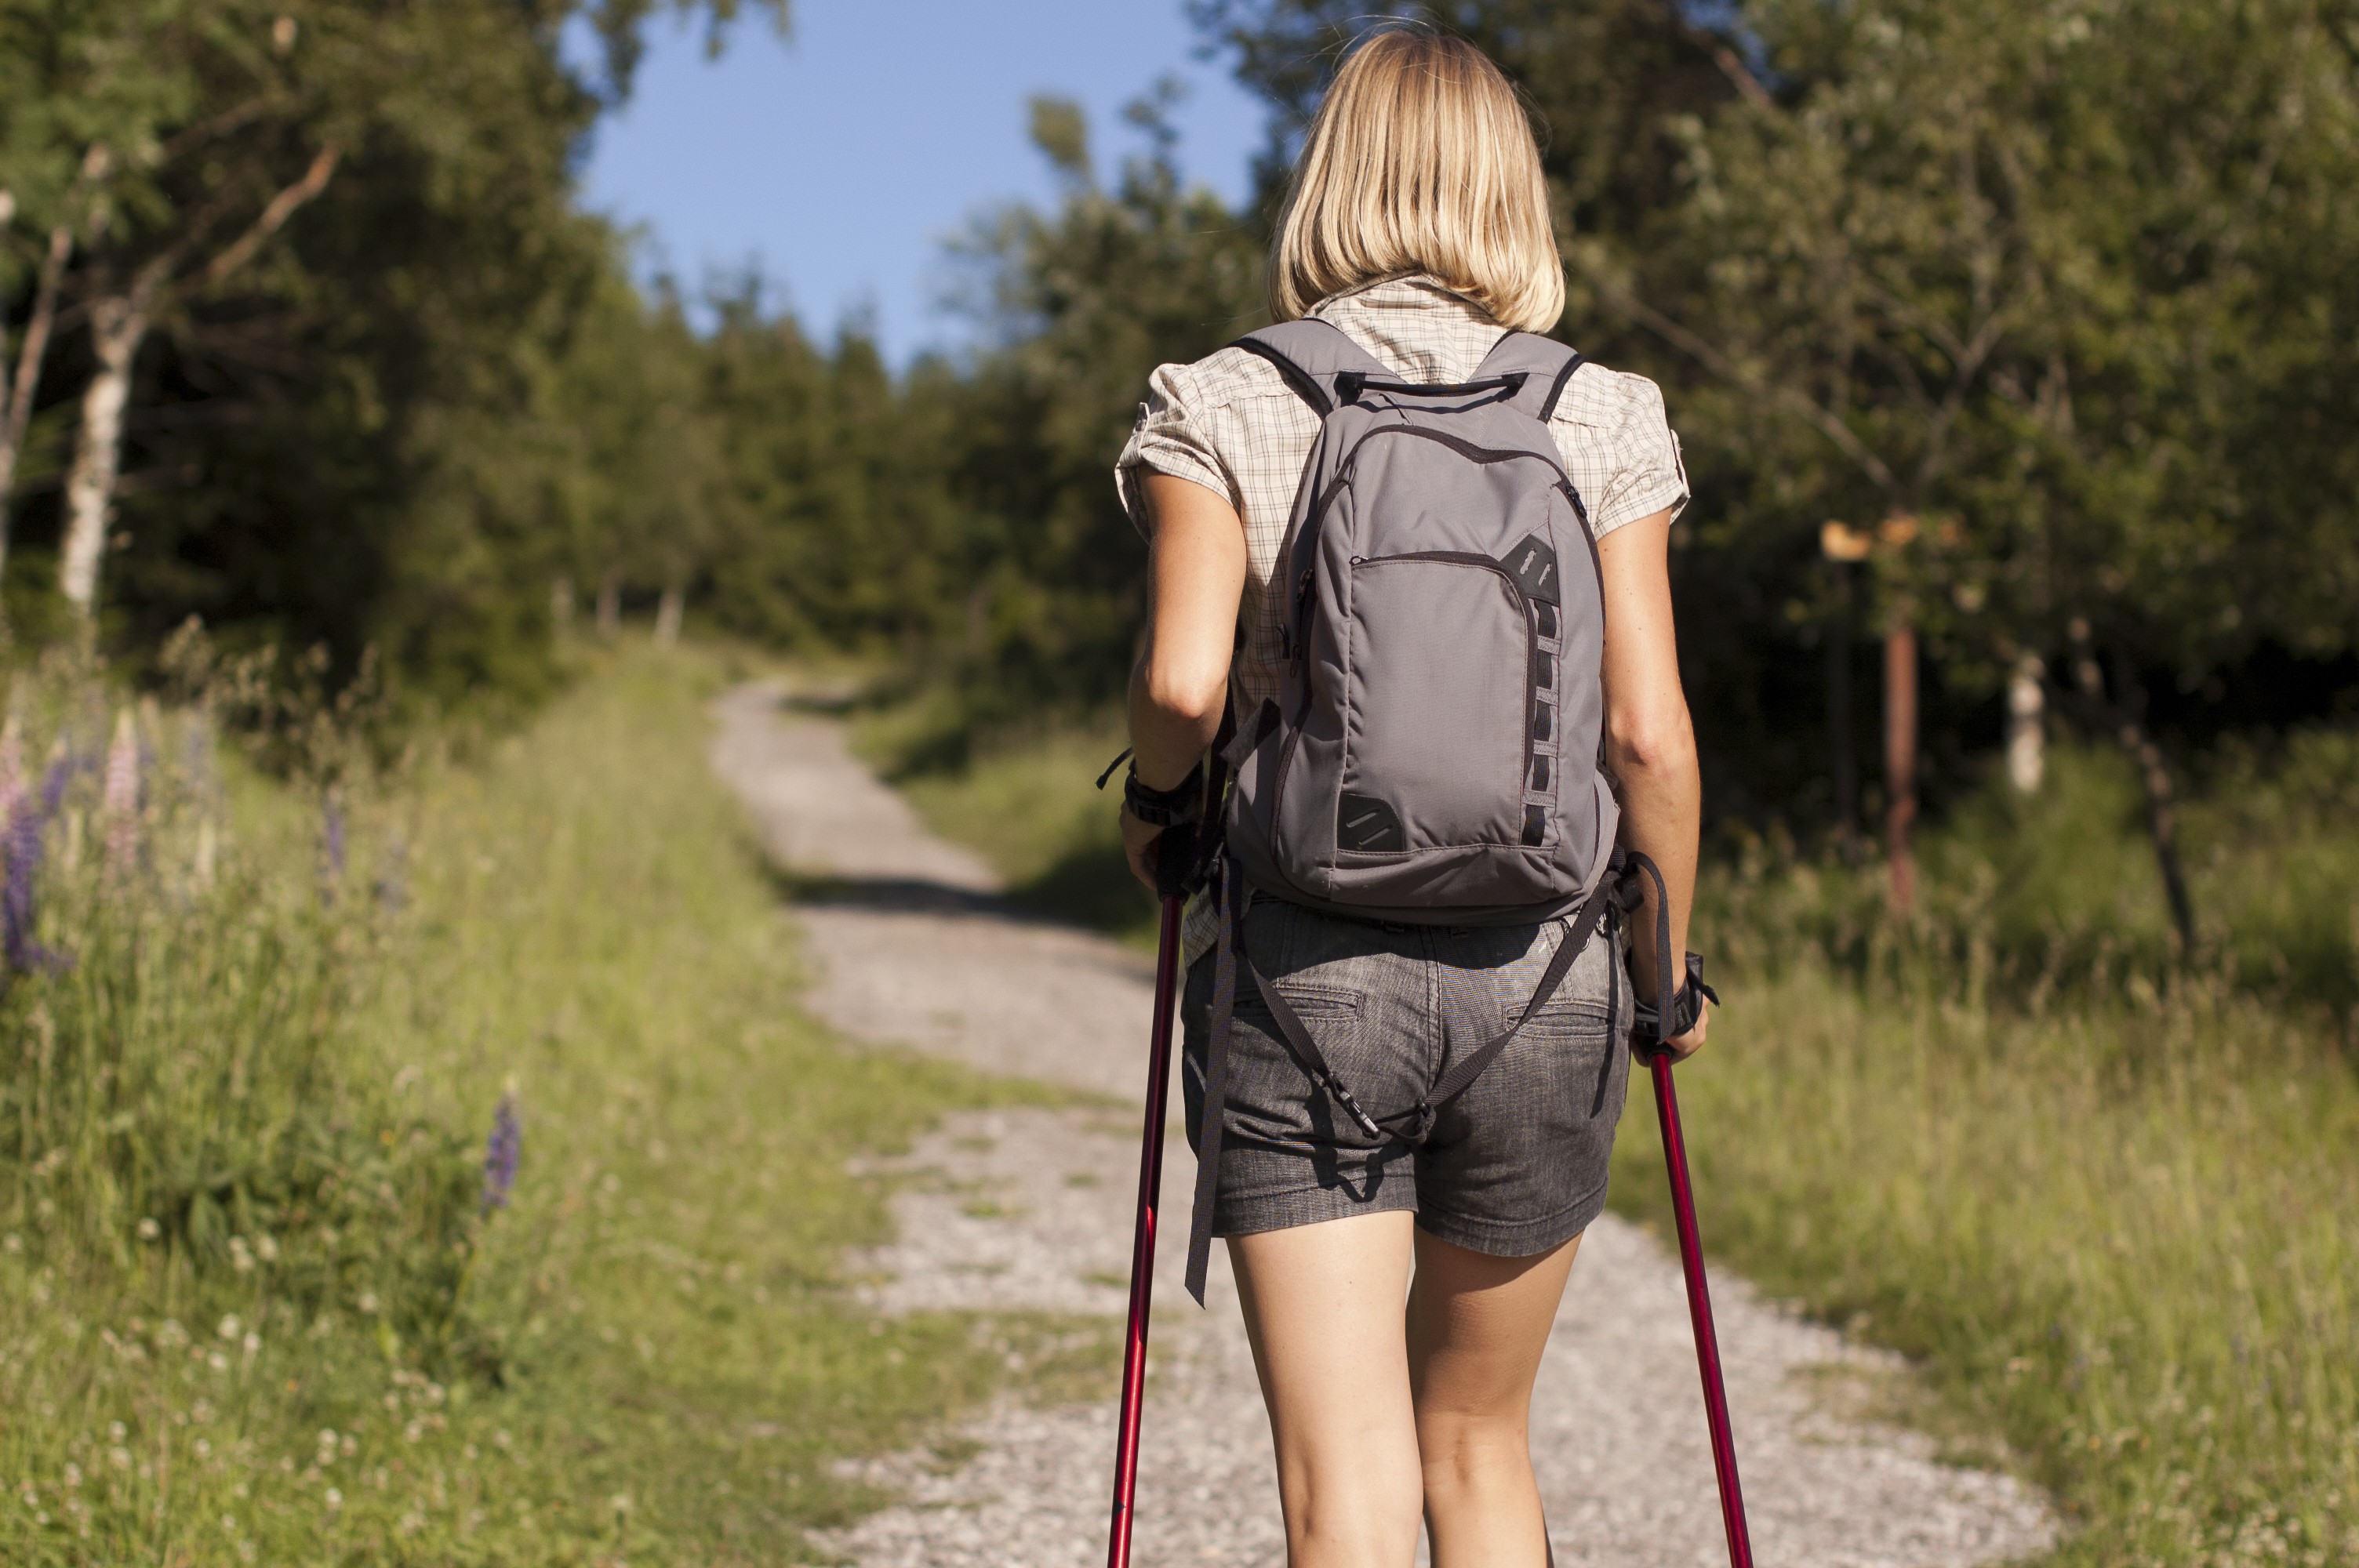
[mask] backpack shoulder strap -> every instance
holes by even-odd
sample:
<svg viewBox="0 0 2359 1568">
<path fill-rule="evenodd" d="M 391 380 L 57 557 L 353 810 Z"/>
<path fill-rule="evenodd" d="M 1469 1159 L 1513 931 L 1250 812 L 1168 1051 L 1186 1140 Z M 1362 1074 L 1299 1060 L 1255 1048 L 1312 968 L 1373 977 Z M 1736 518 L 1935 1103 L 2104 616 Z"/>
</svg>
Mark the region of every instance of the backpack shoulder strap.
<svg viewBox="0 0 2359 1568">
<path fill-rule="evenodd" d="M 1231 344 L 1272 362 L 1289 385 L 1322 420 L 1343 401 L 1335 387 L 1338 377 L 1353 374 L 1364 379 L 1390 379 L 1395 373 L 1338 327 L 1318 319 L 1305 318 L 1267 327 L 1248 334 Z"/>
<path fill-rule="evenodd" d="M 1574 373 L 1587 361 L 1578 351 L 1545 337 L 1524 331 L 1508 331 L 1495 346 L 1475 373 L 1478 380 L 1520 374 L 1526 378 L 1523 386 L 1512 400 L 1513 406 L 1538 419 L 1543 425 L 1548 424 Z"/>
</svg>

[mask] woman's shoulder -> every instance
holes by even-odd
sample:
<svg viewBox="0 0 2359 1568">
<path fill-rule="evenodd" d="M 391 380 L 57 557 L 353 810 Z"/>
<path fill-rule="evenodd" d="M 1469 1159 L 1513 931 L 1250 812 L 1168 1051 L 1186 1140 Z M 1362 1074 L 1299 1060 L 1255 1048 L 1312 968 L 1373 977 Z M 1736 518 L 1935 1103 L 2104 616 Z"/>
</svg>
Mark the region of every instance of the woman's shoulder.
<svg viewBox="0 0 2359 1568">
<path fill-rule="evenodd" d="M 1297 397 L 1270 362 L 1232 343 L 1190 362 L 1169 362 L 1158 366 L 1149 378 L 1150 395 L 1160 403 L 1201 418 L 1241 405 L 1270 397 L 1291 399 Z"/>
<path fill-rule="evenodd" d="M 1621 434 L 1642 434 L 1667 424 L 1664 397 L 1658 385 L 1651 379 L 1636 373 L 1616 370 L 1593 361 L 1584 361 L 1571 379 L 1556 408 L 1552 422 L 1559 426 L 1571 426 L 1595 436 L 1611 437 Z"/>
</svg>

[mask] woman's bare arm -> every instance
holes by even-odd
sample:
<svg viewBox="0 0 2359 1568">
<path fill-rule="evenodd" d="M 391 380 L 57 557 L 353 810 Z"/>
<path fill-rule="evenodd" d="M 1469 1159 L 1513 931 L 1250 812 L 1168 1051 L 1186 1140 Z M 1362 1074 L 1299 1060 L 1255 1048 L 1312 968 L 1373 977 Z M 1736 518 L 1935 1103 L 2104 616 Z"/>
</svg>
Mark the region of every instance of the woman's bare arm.
<svg viewBox="0 0 2359 1568">
<path fill-rule="evenodd" d="M 1680 678 L 1668 569 L 1668 542 L 1671 514 L 1667 511 L 1620 526 L 1598 542 L 1604 589 L 1604 684 L 1607 764 L 1614 781 L 1622 812 L 1620 841 L 1647 855 L 1661 871 L 1669 899 L 1671 952 L 1657 954 L 1656 895 L 1647 881 L 1646 904 L 1634 921 L 1634 969 L 1642 996 L 1655 993 L 1658 962 L 1682 965 L 1691 910 L 1700 832 L 1700 775 L 1691 722 Z M 1681 1058 L 1704 1044 L 1709 1017 L 1673 1044 Z"/>
<path fill-rule="evenodd" d="M 1212 740 L 1223 711 L 1247 562 L 1242 521 L 1224 496 L 1189 480 L 1148 472 L 1142 486 L 1151 516 L 1149 618 L 1145 645 L 1129 683 L 1129 726 L 1138 775 L 1149 786 L 1167 790 L 1179 784 L 1195 766 Z M 1159 831 L 1125 811 L 1121 817 L 1125 851 L 1134 872 L 1151 888 L 1154 883 L 1151 847 Z"/>
</svg>

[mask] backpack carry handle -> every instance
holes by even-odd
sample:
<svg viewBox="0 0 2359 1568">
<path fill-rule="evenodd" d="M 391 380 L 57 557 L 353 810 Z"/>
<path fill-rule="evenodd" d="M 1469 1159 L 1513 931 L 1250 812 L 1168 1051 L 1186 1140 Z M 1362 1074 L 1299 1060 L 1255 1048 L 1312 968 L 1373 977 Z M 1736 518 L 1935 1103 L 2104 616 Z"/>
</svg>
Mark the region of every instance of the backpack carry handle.
<svg viewBox="0 0 2359 1568">
<path fill-rule="evenodd" d="M 1364 394 L 1376 393 L 1388 396 L 1443 399 L 1473 399 L 1487 392 L 1499 395 L 1491 401 L 1512 402 L 1520 395 L 1530 376 L 1521 372 L 1458 384 L 1418 384 L 1375 377 L 1362 372 L 1345 371 L 1333 377 L 1339 403 L 1347 406 L 1358 404 Z"/>
</svg>

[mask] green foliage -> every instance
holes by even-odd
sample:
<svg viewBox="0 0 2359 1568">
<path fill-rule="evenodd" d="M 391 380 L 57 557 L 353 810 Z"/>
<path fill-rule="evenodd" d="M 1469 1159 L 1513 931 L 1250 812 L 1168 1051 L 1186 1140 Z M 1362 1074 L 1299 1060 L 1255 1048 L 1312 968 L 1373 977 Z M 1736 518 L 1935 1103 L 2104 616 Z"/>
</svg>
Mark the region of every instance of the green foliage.
<svg viewBox="0 0 2359 1568">
<path fill-rule="evenodd" d="M 77 770 L 49 831 L 37 937 L 71 962 L 14 975 L 0 1016 L 0 1400 L 22 1417 L 0 1425 L 0 1555 L 12 1563 L 542 1563 L 813 1562 L 803 1527 L 844 1522 L 876 1499 L 832 1467 L 837 1457 L 904 1444 L 1022 1367 L 1103 1374 L 1103 1331 L 1041 1318 L 871 1317 L 839 1281 L 840 1249 L 884 1235 L 882 1193 L 846 1173 L 847 1157 L 900 1145 L 941 1108 L 1003 1097 L 943 1066 L 840 1048 L 792 1011 L 799 966 L 736 811 L 702 766 L 709 661 L 635 654 L 601 663 L 533 728 L 468 769 L 428 759 L 381 789 L 345 775 L 340 866 L 319 798 L 190 748 L 190 716 L 153 712 L 136 721 L 153 756 L 136 819 L 107 815 L 105 784 Z M 39 685 L 19 738 L 64 730 L 83 756 L 109 717 L 67 673 Z M 506 1207 L 485 1206 L 484 1138 L 504 1098 L 522 1121 L 522 1159 Z"/>
<path fill-rule="evenodd" d="M 707 449 L 677 308 L 636 297 L 609 226 L 575 211 L 573 163 L 595 114 L 626 92 L 640 28 L 657 15 L 708 15 L 714 42 L 742 11 L 786 21 L 783 3 L 560 0 L 510 6 L 175 0 L 169 5 L 59 5 L 27 0 L 0 7 L 0 78 L 12 87 L 0 124 L 0 178 L 16 221 L 0 227 L 0 298 L 16 314 L 54 225 L 73 238 L 61 325 L 23 480 L 54 479 L 76 429 L 91 320 L 150 287 L 156 336 L 133 385 L 120 546 L 106 570 L 113 635 L 147 651 L 193 613 L 245 643 L 329 644 L 346 676 L 374 643 L 412 692 L 445 706 L 483 695 L 530 701 L 553 682 L 552 588 L 559 577 L 620 572 L 665 587 L 701 568 L 711 540 Z M 560 39 L 571 21 L 587 21 L 606 46 L 606 74 L 594 81 L 566 64 Z M 34 484 L 21 523 L 36 557 L 49 553 L 61 525 L 57 501 Z M 279 231 L 255 227 L 309 168 L 326 180 Z"/>
<path fill-rule="evenodd" d="M 1819 711 L 1817 642 L 1837 612 L 1816 557 L 1820 524 L 1919 516 L 1914 543 L 1878 553 L 1867 628 L 1902 610 L 1923 630 L 1937 666 L 1929 695 L 1936 775 L 1982 740 L 1999 674 L 2024 650 L 2058 658 L 2078 617 L 2121 663 L 2125 706 L 2162 676 L 2191 689 L 2267 643 L 2320 659 L 2354 647 L 2349 446 L 2332 436 L 2351 384 L 2350 203 L 2359 96 L 2348 5 L 2304 0 L 2093 6 L 1758 0 L 1715 7 L 1518 0 L 1372 6 L 1332 0 L 1196 0 L 1194 14 L 1274 108 L 1273 172 L 1314 106 L 1343 46 L 1390 16 L 1426 16 L 1462 32 L 1500 59 L 1538 111 L 1571 276 L 1565 334 L 1595 356 L 1662 381 L 1699 490 L 1676 566 L 1690 674 L 1720 810 L 1807 817 L 1822 758 L 1797 744 L 1796 714 Z"/>
<path fill-rule="evenodd" d="M 1116 816 L 1120 772 L 1101 791 L 1094 781 L 1127 743 L 1120 722 L 1105 722 L 1020 740 L 1000 737 L 956 772 L 940 769 L 925 748 L 941 729 L 939 717 L 906 708 L 867 716 L 857 734 L 862 753 L 889 774 L 904 773 L 905 794 L 936 832 L 973 848 L 1001 874 L 1015 903 L 1049 917 L 1105 931 L 1151 950 L 1158 926 L 1156 902 L 1126 869 Z"/>
</svg>

